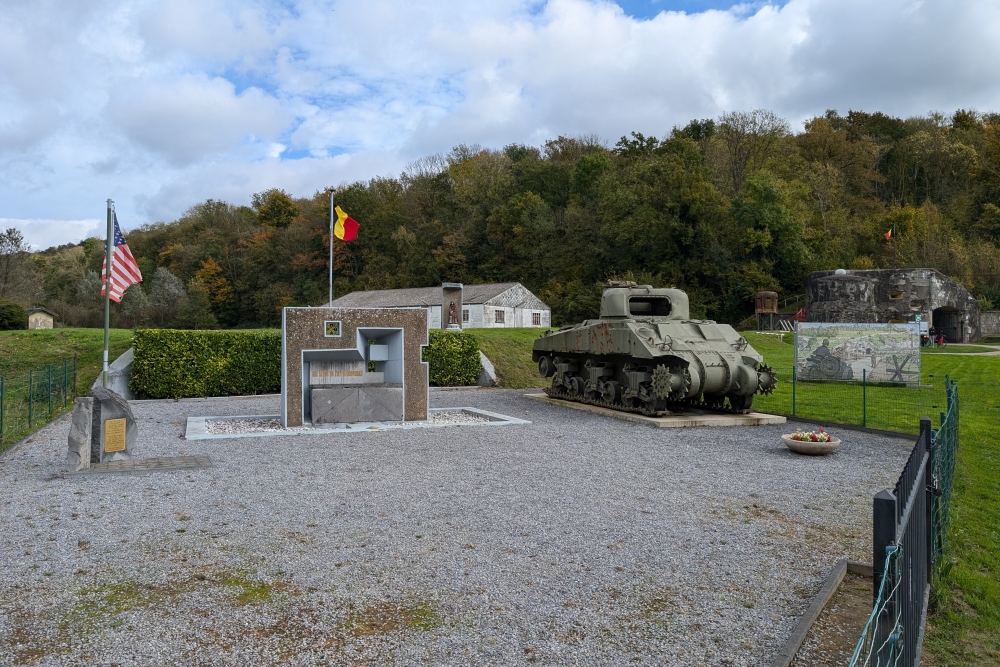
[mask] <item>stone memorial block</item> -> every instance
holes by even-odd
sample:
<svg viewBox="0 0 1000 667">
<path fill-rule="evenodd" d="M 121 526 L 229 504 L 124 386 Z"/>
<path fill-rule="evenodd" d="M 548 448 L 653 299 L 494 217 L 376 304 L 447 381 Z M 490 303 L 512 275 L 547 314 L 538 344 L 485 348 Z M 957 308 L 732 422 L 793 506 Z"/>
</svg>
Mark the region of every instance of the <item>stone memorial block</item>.
<svg viewBox="0 0 1000 667">
<path fill-rule="evenodd" d="M 93 405 L 94 401 L 93 397 L 77 397 L 74 401 L 74 407 L 71 419 L 71 426 L 68 438 L 68 446 L 67 463 L 75 472 L 87 469 L 91 466 Z"/>
<path fill-rule="evenodd" d="M 283 426 L 292 427 L 308 424 L 419 420 L 427 419 L 428 389 L 428 367 L 422 360 L 421 349 L 427 342 L 427 310 L 422 308 L 308 308 L 291 307 L 283 309 L 282 326 L 281 417 Z"/>
<path fill-rule="evenodd" d="M 133 414 L 127 401 L 115 392 L 101 387 L 93 387 L 89 393 L 93 400 L 91 435 L 91 462 L 96 463 L 108 461 L 128 460 L 132 458 L 132 449 L 138 437 L 138 428 Z"/>
</svg>

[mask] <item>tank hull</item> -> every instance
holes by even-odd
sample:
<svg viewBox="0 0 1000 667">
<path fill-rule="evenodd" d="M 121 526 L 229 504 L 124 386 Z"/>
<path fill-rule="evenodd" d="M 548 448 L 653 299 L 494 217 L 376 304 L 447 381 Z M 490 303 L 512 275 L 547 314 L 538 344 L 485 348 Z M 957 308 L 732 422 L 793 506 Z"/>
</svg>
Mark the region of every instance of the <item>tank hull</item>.
<svg viewBox="0 0 1000 667">
<path fill-rule="evenodd" d="M 774 373 L 745 339 L 729 326 L 706 320 L 693 320 L 686 317 L 686 294 L 681 308 L 646 304 L 657 298 L 680 300 L 677 290 L 656 290 L 646 287 L 629 287 L 625 295 L 624 316 L 602 304 L 602 318 L 544 334 L 534 342 L 532 355 L 543 377 L 552 377 L 552 386 L 546 390 L 551 396 L 647 414 L 656 414 L 673 408 L 698 407 L 714 410 L 750 412 L 754 394 L 772 392 L 776 381 Z M 647 315 L 629 312 L 632 301 L 640 301 L 632 307 L 668 313 Z M 619 289 L 605 292 L 605 301 L 611 292 L 623 292 Z M 611 310 L 612 315 L 605 317 L 604 310 Z"/>
</svg>

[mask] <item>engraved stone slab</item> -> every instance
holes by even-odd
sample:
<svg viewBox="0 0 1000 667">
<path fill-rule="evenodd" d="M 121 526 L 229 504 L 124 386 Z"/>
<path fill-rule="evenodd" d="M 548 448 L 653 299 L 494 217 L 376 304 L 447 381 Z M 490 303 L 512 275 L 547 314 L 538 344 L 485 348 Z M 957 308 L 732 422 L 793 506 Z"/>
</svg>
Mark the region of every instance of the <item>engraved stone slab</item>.
<svg viewBox="0 0 1000 667">
<path fill-rule="evenodd" d="M 384 372 L 371 372 L 367 370 L 367 365 L 365 361 L 332 362 L 315 362 L 310 362 L 309 381 L 310 385 L 334 385 L 357 384 L 371 384 L 384 382 Z"/>
<path fill-rule="evenodd" d="M 90 392 L 93 402 L 91 434 L 91 463 L 98 463 L 112 461 L 128 460 L 132 458 L 132 449 L 138 437 L 138 428 L 133 414 L 127 401 L 115 392 L 101 387 L 93 387 Z"/>
<path fill-rule="evenodd" d="M 388 421 L 398 421 L 403 419 L 403 387 L 383 386 L 345 386 L 343 387 L 314 388 L 311 395 L 313 424 L 330 423 L 346 423 Z"/>
<path fill-rule="evenodd" d="M 72 470 L 79 471 L 88 469 L 91 464 L 91 443 L 92 415 L 94 398 L 90 397 L 77 397 L 74 402 L 70 432 L 68 436 L 68 444 L 67 463 Z"/>
</svg>

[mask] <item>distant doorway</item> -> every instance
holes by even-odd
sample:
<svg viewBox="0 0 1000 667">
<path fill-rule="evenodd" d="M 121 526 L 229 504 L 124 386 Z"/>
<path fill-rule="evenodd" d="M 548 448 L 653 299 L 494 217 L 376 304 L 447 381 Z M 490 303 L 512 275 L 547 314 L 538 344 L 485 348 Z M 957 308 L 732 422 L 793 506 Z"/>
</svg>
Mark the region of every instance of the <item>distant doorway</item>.
<svg viewBox="0 0 1000 667">
<path fill-rule="evenodd" d="M 944 335 L 945 339 L 948 343 L 959 343 L 961 335 L 959 313 L 956 309 L 948 307 L 943 307 L 933 310 L 933 325 L 937 334 Z"/>
</svg>

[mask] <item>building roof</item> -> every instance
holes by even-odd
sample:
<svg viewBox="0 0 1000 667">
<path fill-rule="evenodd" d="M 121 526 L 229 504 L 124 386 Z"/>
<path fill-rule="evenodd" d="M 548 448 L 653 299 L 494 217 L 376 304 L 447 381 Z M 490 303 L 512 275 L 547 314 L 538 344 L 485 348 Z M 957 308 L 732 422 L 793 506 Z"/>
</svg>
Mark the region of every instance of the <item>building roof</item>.
<svg viewBox="0 0 1000 667">
<path fill-rule="evenodd" d="M 335 307 L 388 307 L 441 306 L 443 299 L 442 286 L 432 287 L 383 290 L 355 291 L 335 299 L 330 304 Z M 485 304 L 508 292 L 524 294 L 518 300 L 519 304 L 526 299 L 531 303 L 524 303 L 525 307 L 548 308 L 518 282 L 471 285 L 463 285 L 462 304 Z"/>
<path fill-rule="evenodd" d="M 35 307 L 27 310 L 28 316 L 41 312 L 47 313 L 53 317 L 58 317 L 55 313 L 43 307 Z"/>
</svg>

